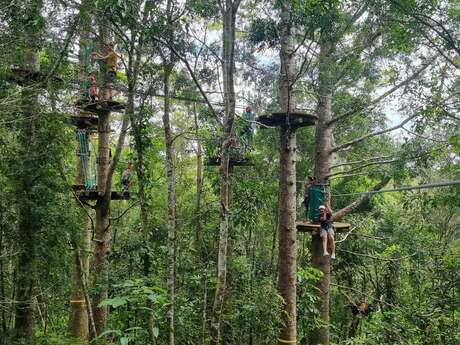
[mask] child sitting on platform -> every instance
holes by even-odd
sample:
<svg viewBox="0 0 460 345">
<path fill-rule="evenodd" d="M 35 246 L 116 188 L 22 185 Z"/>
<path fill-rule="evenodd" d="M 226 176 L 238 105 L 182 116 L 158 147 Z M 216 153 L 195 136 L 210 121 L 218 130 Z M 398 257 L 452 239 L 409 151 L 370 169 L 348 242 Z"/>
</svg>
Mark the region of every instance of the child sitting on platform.
<svg viewBox="0 0 460 345">
<path fill-rule="evenodd" d="M 323 250 L 323 256 L 329 256 L 328 247 L 329 247 L 331 251 L 331 259 L 335 259 L 335 246 L 334 231 L 332 225 L 333 221 L 332 220 L 332 211 L 329 205 L 328 204 L 322 205 L 319 208 L 320 218 L 319 216 L 320 226 L 320 236 L 322 240 Z"/>
</svg>

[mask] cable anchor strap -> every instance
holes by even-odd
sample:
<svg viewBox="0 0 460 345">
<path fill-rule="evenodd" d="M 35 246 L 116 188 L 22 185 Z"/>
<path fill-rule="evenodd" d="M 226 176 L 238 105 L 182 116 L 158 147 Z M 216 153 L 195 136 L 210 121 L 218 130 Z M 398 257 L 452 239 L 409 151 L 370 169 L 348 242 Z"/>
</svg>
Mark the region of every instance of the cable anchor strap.
<svg viewBox="0 0 460 345">
<path fill-rule="evenodd" d="M 70 300 L 70 303 L 75 304 L 79 304 L 79 303 L 83 304 L 87 302 L 84 300 Z"/>
<path fill-rule="evenodd" d="M 289 344 L 294 344 L 298 341 L 294 340 L 287 340 L 279 338 L 277 340 L 282 343 Z"/>
</svg>

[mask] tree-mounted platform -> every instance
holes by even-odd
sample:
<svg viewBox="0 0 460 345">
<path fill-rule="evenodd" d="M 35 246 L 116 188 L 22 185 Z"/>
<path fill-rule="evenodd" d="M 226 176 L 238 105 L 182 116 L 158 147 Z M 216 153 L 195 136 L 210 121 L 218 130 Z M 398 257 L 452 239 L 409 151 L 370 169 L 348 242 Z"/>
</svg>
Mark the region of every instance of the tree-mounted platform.
<svg viewBox="0 0 460 345">
<path fill-rule="evenodd" d="M 249 159 L 245 158 L 237 159 L 239 158 L 230 158 L 229 163 L 230 166 L 252 166 L 253 164 Z M 210 157 L 205 160 L 205 165 L 210 166 L 220 166 L 221 162 L 221 158 L 219 157 Z"/>
<path fill-rule="evenodd" d="M 256 122 L 262 124 L 261 128 L 264 128 L 264 126 L 271 127 L 279 127 L 284 126 L 293 128 L 297 128 L 309 126 L 314 126 L 318 118 L 316 115 L 298 112 L 292 112 L 288 113 L 280 112 L 276 112 L 269 115 L 263 115 L 257 118 L 256 117 Z"/>
<path fill-rule="evenodd" d="M 17 83 L 18 85 L 23 86 L 44 82 L 50 78 L 46 74 L 21 68 L 12 68 L 11 73 L 10 80 Z M 50 79 L 55 82 L 63 82 L 60 78 L 54 76 Z"/>
<path fill-rule="evenodd" d="M 296 223 L 296 227 L 298 232 L 311 232 L 309 233 L 319 232 L 320 227 L 320 223 L 313 223 L 309 221 L 297 221 Z M 333 222 L 333 227 L 335 232 L 338 233 L 346 232 L 350 230 L 350 224 L 346 223 L 337 222 Z"/>
<path fill-rule="evenodd" d="M 73 187 L 76 195 L 80 200 L 85 201 L 97 200 L 101 198 L 100 197 L 97 190 L 87 190 L 84 185 L 74 185 Z M 111 194 L 111 200 L 130 200 L 130 195 L 132 194 L 128 191 L 112 191 Z"/>
<path fill-rule="evenodd" d="M 77 115 L 71 115 L 71 123 L 79 129 L 84 129 L 92 131 L 97 131 L 98 125 L 98 117 L 96 116 L 92 113 L 81 113 Z"/>
<path fill-rule="evenodd" d="M 115 101 L 106 100 L 93 102 L 85 99 L 82 99 L 76 102 L 76 107 L 84 111 L 93 113 L 110 112 L 122 112 L 125 108 L 125 104 Z"/>
</svg>

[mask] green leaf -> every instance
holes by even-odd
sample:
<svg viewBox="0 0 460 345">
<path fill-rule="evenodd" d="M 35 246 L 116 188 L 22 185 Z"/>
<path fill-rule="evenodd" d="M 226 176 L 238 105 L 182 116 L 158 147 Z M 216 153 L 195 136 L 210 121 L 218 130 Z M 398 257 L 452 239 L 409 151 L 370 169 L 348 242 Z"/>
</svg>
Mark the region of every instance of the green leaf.
<svg viewBox="0 0 460 345">
<path fill-rule="evenodd" d="M 114 297 L 116 298 L 108 299 L 107 299 L 103 301 L 99 304 L 99 307 L 106 306 L 110 306 L 114 308 L 127 304 L 128 301 L 127 298 L 121 297 Z"/>
<path fill-rule="evenodd" d="M 155 338 L 158 338 L 159 334 L 159 328 L 155 327 L 153 329 L 153 334 Z"/>
</svg>

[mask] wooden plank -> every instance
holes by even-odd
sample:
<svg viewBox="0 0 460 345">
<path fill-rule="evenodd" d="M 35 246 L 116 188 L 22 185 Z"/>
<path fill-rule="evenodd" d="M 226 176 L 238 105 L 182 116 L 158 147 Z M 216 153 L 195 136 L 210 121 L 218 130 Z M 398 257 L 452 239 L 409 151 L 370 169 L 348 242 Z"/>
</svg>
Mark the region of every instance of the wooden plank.
<svg viewBox="0 0 460 345">
<path fill-rule="evenodd" d="M 319 231 L 320 225 L 319 223 L 314 223 L 307 221 L 297 221 L 296 223 L 296 227 L 298 232 L 315 232 Z M 339 233 L 341 232 L 345 232 L 349 231 L 350 227 L 350 224 L 346 223 L 337 222 L 333 222 L 333 226 L 335 231 Z"/>
<path fill-rule="evenodd" d="M 285 113 L 277 112 L 270 115 L 263 115 L 257 118 L 256 117 L 256 121 L 266 126 L 272 127 L 285 126 L 290 126 L 296 128 L 315 125 L 318 118 L 316 115 L 304 113 L 296 112 Z M 264 128 L 263 126 L 260 128 Z"/>
<path fill-rule="evenodd" d="M 85 201 L 94 200 L 98 200 L 100 197 L 97 191 L 93 190 L 78 190 L 77 189 L 76 194 L 80 200 Z M 130 192 L 111 191 L 111 200 L 129 200 L 130 198 Z"/>
<path fill-rule="evenodd" d="M 98 122 L 98 117 L 94 115 L 89 115 L 91 116 L 85 115 L 71 115 L 71 123 L 78 128 L 81 129 L 97 130 Z"/>
<path fill-rule="evenodd" d="M 125 104 L 115 101 L 109 101 L 109 100 L 93 102 L 88 100 L 82 99 L 76 102 L 76 107 L 82 110 L 93 113 L 99 113 L 104 111 L 117 112 L 122 112 L 125 108 Z"/>
</svg>

